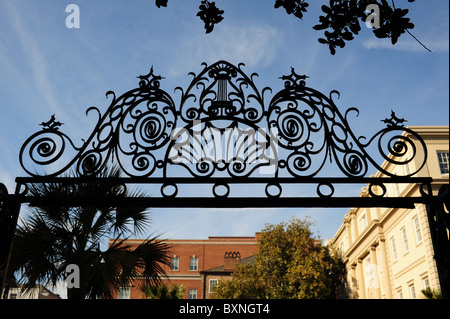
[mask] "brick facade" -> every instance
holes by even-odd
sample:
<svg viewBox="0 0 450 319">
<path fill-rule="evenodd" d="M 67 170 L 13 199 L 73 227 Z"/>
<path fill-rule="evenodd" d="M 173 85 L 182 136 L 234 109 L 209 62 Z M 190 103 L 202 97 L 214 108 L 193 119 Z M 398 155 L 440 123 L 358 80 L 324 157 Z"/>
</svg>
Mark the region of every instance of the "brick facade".
<svg viewBox="0 0 450 319">
<path fill-rule="evenodd" d="M 222 266 L 234 262 L 229 258 L 238 256 L 242 259 L 255 255 L 257 252 L 257 234 L 253 237 L 210 237 L 204 240 L 186 240 L 180 239 L 166 240 L 165 242 L 170 245 L 170 252 L 169 256 L 172 260 L 172 265 L 163 267 L 166 274 L 162 279 L 168 286 L 184 284 L 184 299 L 192 298 L 199 299 L 204 298 L 204 287 L 209 286 L 204 284 L 204 278 L 200 272 Z M 141 299 L 145 298 L 144 294 L 139 290 L 139 283 L 136 279 L 128 293 L 129 299 Z M 131 245 L 137 245 L 143 241 L 137 239 L 133 240 L 128 240 L 124 243 Z"/>
</svg>

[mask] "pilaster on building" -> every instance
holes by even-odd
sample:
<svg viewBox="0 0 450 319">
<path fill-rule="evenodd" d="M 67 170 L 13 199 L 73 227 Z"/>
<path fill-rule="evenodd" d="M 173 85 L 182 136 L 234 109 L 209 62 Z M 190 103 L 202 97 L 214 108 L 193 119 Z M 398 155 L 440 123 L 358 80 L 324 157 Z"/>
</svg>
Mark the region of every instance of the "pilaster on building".
<svg viewBox="0 0 450 319">
<path fill-rule="evenodd" d="M 434 255 L 433 245 L 428 221 L 426 205 L 417 203 L 414 209 L 388 208 L 351 208 L 345 216 L 341 226 L 332 240 L 327 242 L 339 249 L 347 267 L 349 293 L 351 298 L 364 299 L 417 299 L 422 298 L 421 290 L 428 288 L 439 291 L 440 283 Z M 435 196 L 441 186 L 449 183 L 449 126 L 418 126 L 411 128 L 424 139 L 428 152 L 428 159 L 424 167 L 416 176 L 420 177 L 433 177 L 432 191 Z M 401 197 L 416 196 L 420 194 L 420 185 L 404 184 L 394 184 L 385 190 L 391 196 Z M 399 169 L 386 161 L 382 167 L 388 171 Z M 413 171 L 415 162 L 411 161 L 405 169 Z M 360 196 L 366 196 L 368 188 L 362 188 Z M 383 177 L 381 173 L 377 172 L 375 177 Z"/>
</svg>

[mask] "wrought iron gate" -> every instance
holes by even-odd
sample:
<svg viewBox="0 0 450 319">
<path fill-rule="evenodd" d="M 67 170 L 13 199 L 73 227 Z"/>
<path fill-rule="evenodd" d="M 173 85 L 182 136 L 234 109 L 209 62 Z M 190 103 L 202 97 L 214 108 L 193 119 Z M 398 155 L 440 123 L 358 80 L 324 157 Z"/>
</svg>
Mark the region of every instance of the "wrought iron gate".
<svg viewBox="0 0 450 319">
<path fill-rule="evenodd" d="M 268 100 L 266 96 L 274 91 L 269 87 L 259 90 L 254 81 L 257 74 L 246 75 L 241 64 L 236 66 L 222 60 L 209 66 L 205 64 L 200 74 L 189 73 L 194 78 L 186 89 L 177 87 L 181 97 L 178 104 L 161 86 L 162 77 L 154 74 L 153 67 L 147 75 L 139 76 L 139 86 L 117 97 L 111 90 L 106 94 L 113 99 L 105 114 L 93 106 L 85 113 L 98 113 L 98 121 L 91 135 L 79 145 L 63 132 L 62 125 L 54 115 L 46 122 L 41 123 L 42 129 L 29 137 L 20 150 L 20 165 L 30 176 L 16 178 L 17 187 L 14 194 L 9 194 L 4 186 L 0 187 L 1 231 L 1 265 L 4 270 L 21 203 L 55 205 L 129 205 L 155 207 L 398 207 L 411 208 L 420 203 L 437 208 L 442 200 L 431 193 L 432 178 L 413 176 L 424 166 L 427 156 L 426 144 L 418 134 L 403 125 L 405 121 L 393 112 L 383 121 L 386 125 L 369 139 L 354 134 L 346 119 L 351 112 L 360 112 L 355 108 L 350 108 L 342 115 L 332 99 L 340 93 L 335 90 L 326 95 L 306 85 L 307 76 L 297 74 L 293 68 L 290 74 L 281 77 L 284 86 Z M 159 188 L 160 196 L 133 198 L 122 195 L 106 199 L 88 195 L 81 197 L 68 195 L 63 197 L 45 198 L 29 195 L 29 187 L 36 184 L 55 183 L 65 186 L 92 181 L 113 184 L 124 190 L 131 184 L 153 185 Z M 400 198 L 387 196 L 386 185 L 392 183 L 419 184 L 422 196 Z M 376 149 L 383 160 L 397 167 L 405 166 L 413 160 L 420 163 L 415 171 L 410 171 L 402 176 L 379 165 L 369 153 Z M 369 196 L 341 197 L 335 195 L 337 187 L 349 184 L 367 185 Z M 126 177 L 112 179 L 99 178 L 96 174 L 111 163 L 119 165 Z M 235 196 L 235 188 L 244 186 L 261 189 L 256 196 Z M 193 186 L 204 185 L 210 190 L 205 194 L 192 192 Z M 370 167 L 380 171 L 384 177 L 366 177 Z M 312 191 L 306 195 L 296 192 L 296 187 L 308 185 Z M 76 177 L 66 175 L 72 169 Z M 184 193 L 180 188 L 190 185 Z M 333 175 L 322 174 L 332 170 Z"/>
</svg>

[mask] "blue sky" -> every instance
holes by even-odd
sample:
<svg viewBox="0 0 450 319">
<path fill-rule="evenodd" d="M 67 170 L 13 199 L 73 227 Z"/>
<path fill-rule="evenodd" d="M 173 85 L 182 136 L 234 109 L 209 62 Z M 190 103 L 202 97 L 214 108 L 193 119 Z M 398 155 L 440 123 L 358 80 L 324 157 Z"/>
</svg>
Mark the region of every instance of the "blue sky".
<svg viewBox="0 0 450 319">
<path fill-rule="evenodd" d="M 391 109 L 408 120 L 408 125 L 449 125 L 449 5 L 447 0 L 417 1 L 411 5 L 405 0 L 395 2 L 411 9 L 410 16 L 416 26 L 411 32 L 434 52 L 428 52 L 409 35 L 403 35 L 394 47 L 387 41 L 375 38 L 370 30 L 364 27 L 360 35 L 332 57 L 327 47 L 316 42 L 323 32 L 311 29 L 317 23 L 323 1 L 310 1 L 310 9 L 302 21 L 273 6 L 274 0 L 216 0 L 217 6 L 225 11 L 224 19 L 211 34 L 205 34 L 202 23 L 196 15 L 200 1 L 170 0 L 168 8 L 157 9 L 153 0 L 107 1 L 63 0 L 0 0 L 0 182 L 5 183 L 11 193 L 14 189 L 14 177 L 27 175 L 19 165 L 18 156 L 21 145 L 29 136 L 41 128 L 38 123 L 48 120 L 53 113 L 64 124 L 62 130 L 76 142 L 88 137 L 95 124 L 96 117 L 84 115 L 88 107 L 97 106 L 103 114 L 110 105 L 104 94 L 111 89 L 119 95 L 138 86 L 136 76 L 147 73 L 153 64 L 156 73 L 165 77 L 161 84 L 163 89 L 171 93 L 175 87 L 187 85 L 191 79 L 189 72 L 200 73 L 202 61 L 211 64 L 224 58 L 235 65 L 243 61 L 247 73 L 260 73 L 256 83 L 260 88 L 269 86 L 276 90 L 284 84 L 277 78 L 290 72 L 291 65 L 300 74 L 309 74 L 308 85 L 326 94 L 333 90 L 340 90 L 341 96 L 336 102 L 341 111 L 354 106 L 360 110 L 359 117 L 352 117 L 350 124 L 356 134 L 370 137 L 384 126 L 379 120 L 389 117 Z M 210 236 L 250 236 L 264 227 L 265 223 L 275 223 L 309 215 L 316 224 L 314 230 L 324 239 L 332 237 L 339 227 L 347 209 L 239 209 L 189 210 L 153 209 L 151 231 L 170 238 L 206 238 Z M 66 28 L 66 8 L 72 2 L 80 7 L 80 28 Z M 349 188 L 348 192 L 357 196 L 359 189 Z M 180 96 L 173 93 L 174 100 Z"/>
</svg>

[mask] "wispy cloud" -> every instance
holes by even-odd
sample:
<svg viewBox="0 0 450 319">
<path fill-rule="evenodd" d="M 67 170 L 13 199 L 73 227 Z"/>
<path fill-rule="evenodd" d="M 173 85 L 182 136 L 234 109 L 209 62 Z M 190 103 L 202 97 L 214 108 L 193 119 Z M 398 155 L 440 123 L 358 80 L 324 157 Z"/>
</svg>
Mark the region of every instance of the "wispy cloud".
<svg viewBox="0 0 450 319">
<path fill-rule="evenodd" d="M 33 79 L 40 91 L 48 106 L 52 110 L 56 110 L 58 106 L 52 87 L 51 81 L 49 80 L 47 66 L 47 62 L 38 43 L 30 31 L 32 24 L 27 22 L 19 12 L 16 7 L 12 2 L 5 3 L 5 4 L 5 6 L 9 17 L 12 22 L 11 25 L 16 34 L 18 40 L 26 57 L 28 65 L 32 72 Z"/>
<path fill-rule="evenodd" d="M 179 70 L 182 69 L 184 75 L 187 64 L 192 63 L 191 67 L 198 68 L 199 63 L 204 62 L 209 64 L 221 60 L 227 60 L 233 63 L 238 63 L 242 62 L 251 67 L 257 66 L 261 68 L 270 65 L 274 60 L 282 40 L 281 32 L 276 27 L 266 24 L 248 23 L 247 25 L 241 26 L 237 26 L 228 24 L 216 29 L 212 35 L 199 34 L 197 31 L 191 35 L 184 38 L 178 45 L 178 49 L 173 51 L 176 53 L 178 63 L 174 63 L 169 75 L 178 75 Z M 179 68 L 181 64 L 183 68 Z M 205 37 L 208 37 L 206 42 Z"/>
</svg>

